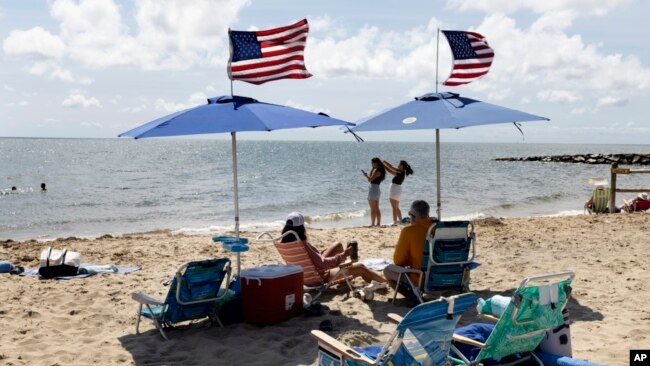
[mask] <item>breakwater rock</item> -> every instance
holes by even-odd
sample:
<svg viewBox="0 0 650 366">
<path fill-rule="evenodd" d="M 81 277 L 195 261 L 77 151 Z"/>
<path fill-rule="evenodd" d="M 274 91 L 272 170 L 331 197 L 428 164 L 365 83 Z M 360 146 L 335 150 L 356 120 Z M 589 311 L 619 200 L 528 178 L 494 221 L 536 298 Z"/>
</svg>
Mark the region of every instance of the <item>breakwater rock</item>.
<svg viewBox="0 0 650 366">
<path fill-rule="evenodd" d="M 573 163 L 594 164 L 610 164 L 614 163 L 631 165 L 650 165 L 650 154 L 580 154 L 578 155 L 552 155 L 542 156 L 516 157 L 496 158 L 495 161 L 528 161 L 551 162 Z"/>
</svg>

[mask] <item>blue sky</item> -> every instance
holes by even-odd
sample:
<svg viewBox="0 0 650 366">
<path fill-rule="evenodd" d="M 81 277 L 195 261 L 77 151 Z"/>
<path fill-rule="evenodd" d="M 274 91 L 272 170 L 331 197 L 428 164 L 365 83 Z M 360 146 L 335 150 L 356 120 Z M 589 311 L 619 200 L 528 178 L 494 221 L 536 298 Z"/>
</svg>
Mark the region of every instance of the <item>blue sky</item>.
<svg viewBox="0 0 650 366">
<path fill-rule="evenodd" d="M 173 111 L 204 103 L 206 97 L 229 94 L 231 85 L 226 73 L 228 54 L 227 29 L 244 30 L 262 29 L 285 25 L 306 17 L 311 22 L 305 62 L 313 77 L 306 80 L 281 80 L 258 86 L 234 82 L 235 94 L 324 113 L 352 122 L 435 89 L 436 29 L 473 30 L 484 35 L 497 54 L 488 76 L 461 87 L 439 87 L 462 95 L 548 117 L 552 122 L 524 123 L 525 142 L 572 143 L 642 143 L 650 134 L 650 123 L 645 106 L 650 98 L 650 28 L 646 24 L 650 2 L 629 0 L 530 0 L 364 1 L 288 1 L 147 0 L 131 1 L 102 0 L 0 1 L 0 136 L 43 137 L 110 137 Z M 495 142 L 522 142 L 522 137 L 512 124 L 441 131 L 444 141 Z M 335 128 L 239 134 L 240 139 L 352 140 Z M 433 130 L 406 133 L 363 133 L 365 140 L 433 141 Z M 439 74 L 442 81 L 450 69 L 451 55 L 445 40 L 440 39 Z"/>
</svg>

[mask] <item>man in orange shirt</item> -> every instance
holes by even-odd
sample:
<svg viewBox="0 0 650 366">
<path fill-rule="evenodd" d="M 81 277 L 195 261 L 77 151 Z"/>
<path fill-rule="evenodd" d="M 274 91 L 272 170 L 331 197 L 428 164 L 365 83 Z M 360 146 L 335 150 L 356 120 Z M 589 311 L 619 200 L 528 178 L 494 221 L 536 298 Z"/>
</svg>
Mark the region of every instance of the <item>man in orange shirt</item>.
<svg viewBox="0 0 650 366">
<path fill-rule="evenodd" d="M 412 203 L 408 213 L 411 220 L 411 224 L 402 229 L 394 252 L 393 259 L 394 265 L 387 266 L 384 270 L 384 274 L 390 285 L 403 295 L 408 297 L 412 294 L 409 285 L 397 284 L 400 272 L 396 266 L 417 269 L 421 269 L 427 231 L 431 225 L 437 221 L 437 219 L 429 217 L 430 207 L 426 201 L 421 200 L 417 200 Z M 411 272 L 409 275 L 412 283 L 417 286 L 419 276 Z M 433 235 L 434 231 L 430 234 Z"/>
</svg>

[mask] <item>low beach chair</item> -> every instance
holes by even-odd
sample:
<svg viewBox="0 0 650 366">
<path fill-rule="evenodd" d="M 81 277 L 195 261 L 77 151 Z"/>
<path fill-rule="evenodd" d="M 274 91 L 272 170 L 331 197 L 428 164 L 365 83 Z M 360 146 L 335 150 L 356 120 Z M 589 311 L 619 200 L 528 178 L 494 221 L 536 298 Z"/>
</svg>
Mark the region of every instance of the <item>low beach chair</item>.
<svg viewBox="0 0 650 366">
<path fill-rule="evenodd" d="M 473 261 L 476 253 L 476 238 L 472 224 L 468 221 L 438 221 L 429 227 L 423 247 L 424 253 L 420 269 L 405 268 L 397 266 L 392 267 L 399 275 L 398 283 L 407 284 L 411 287 L 411 291 L 416 295 L 421 303 L 425 300 L 422 295 L 444 290 L 457 290 L 461 292 L 469 290 L 470 276 L 470 270 L 476 265 Z M 414 273 L 420 277 L 417 285 L 413 283 L 407 274 Z M 394 293 L 393 300 L 394 300 L 397 292 Z"/>
<path fill-rule="evenodd" d="M 589 214 L 609 213 L 609 209 L 608 207 L 611 193 L 611 189 L 606 187 L 598 187 L 593 190 L 591 197 L 591 205 L 587 206 L 586 209 Z"/>
<path fill-rule="evenodd" d="M 267 232 L 262 233 L 257 237 L 256 241 L 272 241 L 280 255 L 287 265 L 298 265 L 302 267 L 303 271 L 303 285 L 307 291 L 316 291 L 316 295 L 311 295 L 306 298 L 305 304 L 312 302 L 319 298 L 330 286 L 345 282 L 351 292 L 355 292 L 350 280 L 351 277 L 345 269 L 352 263 L 344 263 L 339 266 L 340 269 L 335 276 L 331 276 L 326 272 L 318 271 L 299 238 L 297 234 L 293 231 L 287 231 L 278 238 L 274 238 Z M 293 236 L 296 240 L 291 242 L 283 243 L 282 239 L 289 236 Z M 266 237 L 269 239 L 262 239 Z"/>
<path fill-rule="evenodd" d="M 466 293 L 418 305 L 409 311 L 403 318 L 396 314 L 388 314 L 389 318 L 397 323 L 396 329 L 383 346 L 372 346 L 361 349 L 351 348 L 323 332 L 318 330 L 314 330 L 310 333 L 318 340 L 318 356 L 317 365 L 328 366 L 388 365 L 449 365 L 449 356 L 453 331 L 462 314 L 477 301 L 474 293 Z"/>
<path fill-rule="evenodd" d="M 164 301 L 157 300 L 139 291 L 132 293 L 132 298 L 139 303 L 138 314 L 136 322 L 136 333 L 139 333 L 140 318 L 144 317 L 152 320 L 164 339 L 169 340 L 163 328 L 170 328 L 177 323 L 209 317 L 211 321 L 217 321 L 219 325 L 223 325 L 217 314 L 218 308 L 235 295 L 231 290 L 221 287 L 225 280 L 226 285 L 230 282 L 231 270 L 230 260 L 226 258 L 220 259 L 211 259 L 188 262 L 180 267 L 172 280 L 166 297 Z"/>
<path fill-rule="evenodd" d="M 454 341 L 481 349 L 475 357 L 469 357 L 467 350 L 463 353 L 454 347 L 453 356 L 459 363 L 470 365 L 477 365 L 488 360 L 499 362 L 508 356 L 518 355 L 517 360 L 507 360 L 508 364 L 515 362 L 535 361 L 541 365 L 542 363 L 533 352 L 544 338 L 547 332 L 564 324 L 564 318 L 562 312 L 566 305 L 571 292 L 571 283 L 574 277 L 574 272 L 563 272 L 552 274 L 525 278 L 514 292 L 511 300 L 499 318 L 487 314 L 482 317 L 497 321 L 484 343 L 457 334 L 453 336 Z M 530 285 L 534 282 L 539 283 L 544 280 L 544 284 Z"/>
</svg>

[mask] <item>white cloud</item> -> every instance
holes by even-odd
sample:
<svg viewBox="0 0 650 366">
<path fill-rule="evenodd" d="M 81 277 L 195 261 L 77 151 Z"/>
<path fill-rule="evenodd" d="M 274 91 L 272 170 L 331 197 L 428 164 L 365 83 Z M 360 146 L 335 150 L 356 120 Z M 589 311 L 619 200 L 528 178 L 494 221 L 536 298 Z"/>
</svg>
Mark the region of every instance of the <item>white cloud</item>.
<svg viewBox="0 0 650 366">
<path fill-rule="evenodd" d="M 229 25 L 236 21 L 236 17 L 241 8 L 249 4 L 248 0 L 227 1 L 195 0 L 190 2 L 181 0 L 143 0 L 135 3 L 135 31 L 131 32 L 122 19 L 119 6 L 111 0 L 56 0 L 52 5 L 52 16 L 60 22 L 61 36 L 69 46 L 70 58 L 89 67 L 131 66 L 146 70 L 165 69 L 185 69 L 209 59 L 211 54 L 227 48 L 226 33 Z"/>
<path fill-rule="evenodd" d="M 570 91 L 564 90 L 555 90 L 548 89 L 540 91 L 537 95 L 538 99 L 544 101 L 555 103 L 563 103 L 561 104 L 569 103 L 573 103 L 581 99 L 581 97 Z"/>
<path fill-rule="evenodd" d="M 528 10 L 537 13 L 544 13 L 557 11 L 570 10 L 574 11 L 578 14 L 603 15 L 612 9 L 625 4 L 629 4 L 632 0 L 548 0 L 544 1 L 530 0 L 510 1 L 512 0 L 447 0 L 448 7 L 465 11 L 472 11 L 481 10 L 488 13 L 499 13 L 508 14 L 520 11 Z"/>
<path fill-rule="evenodd" d="M 78 91 L 74 91 L 62 102 L 62 106 L 69 108 L 90 108 L 92 107 L 101 108 L 101 103 L 96 98 L 92 97 L 87 97 Z"/>
<path fill-rule="evenodd" d="M 94 83 L 93 79 L 89 78 L 74 76 L 71 71 L 60 67 L 56 61 L 49 61 L 45 62 L 35 62 L 27 67 L 27 72 L 32 75 L 41 76 L 45 75 L 48 79 L 61 81 L 71 83 L 75 83 L 83 85 L 88 85 Z"/>
<path fill-rule="evenodd" d="M 4 84 L 3 87 L 5 91 L 10 92 L 14 92 L 15 90 L 12 86 L 8 84 Z"/>
<path fill-rule="evenodd" d="M 290 99 L 285 101 L 284 105 L 294 108 L 295 108 L 307 111 L 314 113 L 324 113 L 331 116 L 331 111 L 325 108 L 318 107 L 313 105 L 307 105 L 296 102 Z"/>
<path fill-rule="evenodd" d="M 601 98 L 598 100 L 598 106 L 606 106 L 604 107 L 612 106 L 621 107 L 627 105 L 628 101 L 628 99 L 626 98 L 610 96 L 606 96 Z"/>
<path fill-rule="evenodd" d="M 64 55 L 65 46 L 63 42 L 59 37 L 52 34 L 40 27 L 36 27 L 26 31 L 16 30 L 12 31 L 8 37 L 3 42 L 3 49 L 6 54 L 13 56 L 20 56 L 35 60 L 59 59 Z"/>
<path fill-rule="evenodd" d="M 586 113 L 587 112 L 587 108 L 583 107 L 579 107 L 571 110 L 570 113 L 572 115 L 582 115 Z"/>
<path fill-rule="evenodd" d="M 7 106 L 12 107 L 24 107 L 29 105 L 31 103 L 27 102 L 29 101 L 24 100 L 17 102 L 13 102 L 7 103 Z"/>
<path fill-rule="evenodd" d="M 123 112 L 130 113 L 137 113 L 148 109 L 147 105 L 143 103 L 141 104 L 136 106 L 130 107 L 126 107 L 122 109 Z"/>
<path fill-rule="evenodd" d="M 324 78 L 346 76 L 364 78 L 403 78 L 434 77 L 435 57 L 435 28 L 428 27 L 418 27 L 404 33 L 388 32 L 383 32 L 377 27 L 362 27 L 357 33 L 341 37 L 329 33 L 322 39 L 317 33 L 310 39 L 305 56 L 308 68 L 320 77 Z"/>
</svg>

